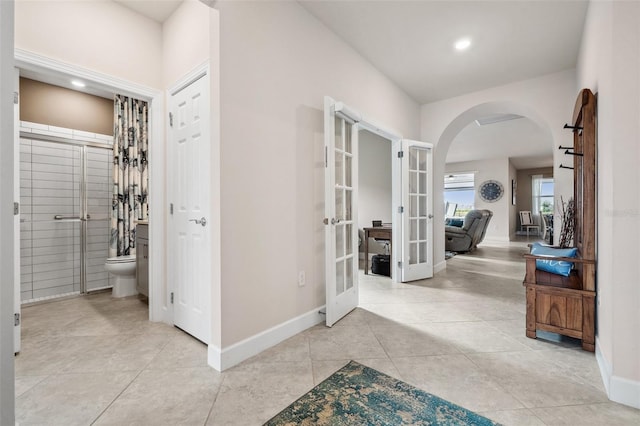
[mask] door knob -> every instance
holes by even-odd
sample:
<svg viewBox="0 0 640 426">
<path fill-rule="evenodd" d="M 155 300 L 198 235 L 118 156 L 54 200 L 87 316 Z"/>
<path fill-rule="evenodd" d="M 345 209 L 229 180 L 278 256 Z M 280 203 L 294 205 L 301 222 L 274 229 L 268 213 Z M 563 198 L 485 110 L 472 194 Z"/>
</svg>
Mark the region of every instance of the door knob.
<svg viewBox="0 0 640 426">
<path fill-rule="evenodd" d="M 192 221 L 196 223 L 197 224 L 201 224 L 203 227 L 206 226 L 207 221 L 206 221 L 205 217 L 200 218 L 202 219 L 189 219 L 189 221 Z"/>
</svg>

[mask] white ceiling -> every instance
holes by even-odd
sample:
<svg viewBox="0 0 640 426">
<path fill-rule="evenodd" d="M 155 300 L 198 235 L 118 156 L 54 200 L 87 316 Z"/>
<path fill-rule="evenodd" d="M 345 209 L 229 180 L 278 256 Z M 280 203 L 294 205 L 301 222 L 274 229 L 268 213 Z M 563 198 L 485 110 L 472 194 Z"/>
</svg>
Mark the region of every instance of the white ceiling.
<svg viewBox="0 0 640 426">
<path fill-rule="evenodd" d="M 170 17 L 183 1 L 184 0 L 113 0 L 141 14 L 150 18 L 159 23 L 163 23 L 168 17 Z"/>
<path fill-rule="evenodd" d="M 299 0 L 303 6 L 392 80 L 419 103 L 423 104 L 575 67 L 588 0 L 567 0 L 453 1 L 341 1 Z M 454 41 L 462 37 L 470 37 L 473 43 L 467 51 L 459 52 L 453 48 Z"/>
<path fill-rule="evenodd" d="M 505 121 L 479 127 L 474 120 L 456 136 L 448 152 L 446 162 L 453 163 L 467 161 L 485 160 L 495 158 L 509 158 L 516 169 L 523 169 L 553 166 L 553 149 L 552 142 L 539 126 L 531 120 L 523 117 L 515 120 Z"/>
<path fill-rule="evenodd" d="M 575 67 L 588 4 L 587 0 L 568 0 L 437 1 L 427 0 L 405 1 L 342 1 L 298 0 L 304 7 L 393 81 L 418 103 L 423 104 Z M 540 129 L 527 118 L 480 127 L 473 122 L 459 134 L 449 149 L 447 162 L 509 157 L 517 169 L 553 166 L 553 148 Z M 472 41 L 471 47 L 462 53 L 453 48 L 455 40 L 468 36 Z"/>
</svg>

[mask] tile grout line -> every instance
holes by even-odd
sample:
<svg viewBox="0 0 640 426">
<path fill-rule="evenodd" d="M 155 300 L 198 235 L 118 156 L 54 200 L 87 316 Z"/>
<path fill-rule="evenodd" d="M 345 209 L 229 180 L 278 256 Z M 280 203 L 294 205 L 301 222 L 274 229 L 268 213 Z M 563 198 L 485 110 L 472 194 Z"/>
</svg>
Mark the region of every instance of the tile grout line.
<svg viewBox="0 0 640 426">
<path fill-rule="evenodd" d="M 94 425 L 100 418 L 114 403 L 131 385 L 140 375 L 143 371 L 142 368 L 123 389 L 115 396 L 112 400 L 100 413 L 90 424 L 90 425 Z"/>
</svg>

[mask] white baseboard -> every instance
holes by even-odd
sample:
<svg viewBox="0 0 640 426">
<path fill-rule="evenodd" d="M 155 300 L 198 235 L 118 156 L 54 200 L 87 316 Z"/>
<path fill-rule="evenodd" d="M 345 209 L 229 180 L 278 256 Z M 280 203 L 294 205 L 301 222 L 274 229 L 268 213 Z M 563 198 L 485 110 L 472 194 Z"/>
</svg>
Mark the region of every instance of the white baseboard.
<svg viewBox="0 0 640 426">
<path fill-rule="evenodd" d="M 433 270 L 434 274 L 442 271 L 446 269 L 446 260 L 444 260 L 440 262 L 436 264 L 435 263 Z"/>
<path fill-rule="evenodd" d="M 599 366 L 607 395 L 610 400 L 625 405 L 640 409 L 640 382 L 631 380 L 613 375 L 613 370 L 611 365 L 605 358 L 601 351 L 598 338 L 596 338 L 596 359 Z"/>
<path fill-rule="evenodd" d="M 273 327 L 237 343 L 221 350 L 213 345 L 209 345 L 208 352 L 208 364 L 218 371 L 223 371 L 238 364 L 247 359 L 317 324 L 324 322 L 325 317 L 318 312 L 325 309 L 324 305 L 304 314 Z"/>
</svg>

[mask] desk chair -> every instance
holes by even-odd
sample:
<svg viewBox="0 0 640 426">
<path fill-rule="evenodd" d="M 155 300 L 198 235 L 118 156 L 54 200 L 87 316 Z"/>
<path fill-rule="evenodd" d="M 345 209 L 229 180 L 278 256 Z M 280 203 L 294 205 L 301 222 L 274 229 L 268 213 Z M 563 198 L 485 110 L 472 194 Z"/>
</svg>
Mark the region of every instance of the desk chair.
<svg viewBox="0 0 640 426">
<path fill-rule="evenodd" d="M 534 223 L 531 211 L 520 211 L 521 231 L 525 229 L 527 233 L 527 237 L 529 237 L 529 233 L 532 228 L 536 230 L 536 235 L 540 235 L 540 226 Z"/>
</svg>

